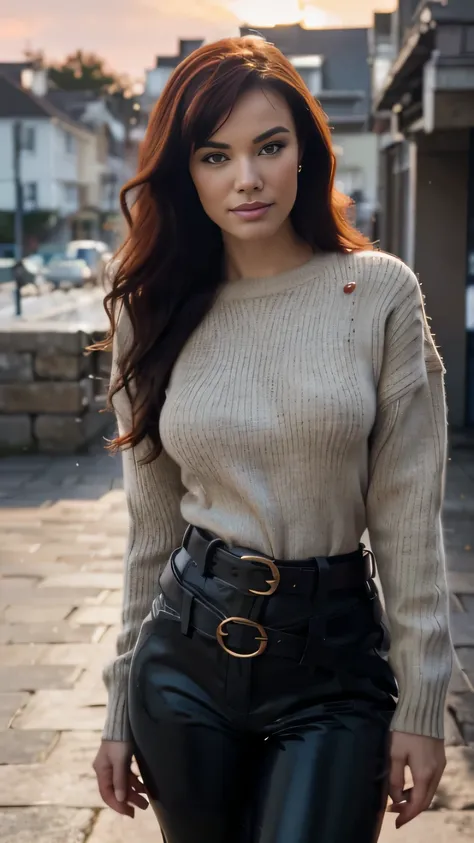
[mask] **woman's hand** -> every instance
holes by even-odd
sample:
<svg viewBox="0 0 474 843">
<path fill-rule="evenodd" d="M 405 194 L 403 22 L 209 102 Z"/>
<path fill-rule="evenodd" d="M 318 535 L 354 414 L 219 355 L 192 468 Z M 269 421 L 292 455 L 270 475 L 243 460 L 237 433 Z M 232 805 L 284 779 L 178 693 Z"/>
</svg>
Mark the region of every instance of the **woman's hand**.
<svg viewBox="0 0 474 843">
<path fill-rule="evenodd" d="M 129 742 L 109 741 L 102 741 L 98 752 L 92 766 L 96 774 L 100 794 L 105 803 L 116 812 L 133 818 L 135 813 L 135 806 L 142 809 L 146 809 L 150 803 L 141 794 L 146 792 L 143 784 L 131 769 L 132 746 Z"/>
<path fill-rule="evenodd" d="M 396 821 L 396 827 L 399 828 L 410 821 L 429 807 L 434 796 L 446 765 L 444 741 L 440 739 L 394 731 L 391 736 L 391 767 L 389 785 L 389 793 L 394 803 L 388 810 L 399 814 Z M 405 766 L 409 766 L 412 776 L 414 786 L 405 790 Z"/>
</svg>

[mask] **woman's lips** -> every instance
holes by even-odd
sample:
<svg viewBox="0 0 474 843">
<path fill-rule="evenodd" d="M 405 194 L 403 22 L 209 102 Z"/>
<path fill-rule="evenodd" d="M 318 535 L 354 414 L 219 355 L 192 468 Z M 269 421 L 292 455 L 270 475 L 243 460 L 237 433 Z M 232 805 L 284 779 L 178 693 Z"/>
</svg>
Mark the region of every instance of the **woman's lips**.
<svg viewBox="0 0 474 843">
<path fill-rule="evenodd" d="M 271 203 L 266 205 L 261 205 L 257 207 L 253 208 L 237 208 L 232 210 L 232 212 L 241 218 L 249 221 L 259 219 L 265 215 L 271 207 Z"/>
</svg>

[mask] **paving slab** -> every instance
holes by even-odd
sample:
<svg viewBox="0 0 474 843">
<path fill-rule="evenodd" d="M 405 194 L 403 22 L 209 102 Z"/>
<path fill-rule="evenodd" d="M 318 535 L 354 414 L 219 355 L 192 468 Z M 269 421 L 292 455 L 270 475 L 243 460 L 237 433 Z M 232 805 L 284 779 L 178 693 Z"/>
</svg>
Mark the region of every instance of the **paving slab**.
<svg viewBox="0 0 474 843">
<path fill-rule="evenodd" d="M 100 605 L 102 606 L 88 606 L 77 609 L 72 615 L 70 619 L 72 623 L 79 624 L 89 624 L 96 625 L 104 624 L 108 626 L 120 623 L 121 617 L 121 611 L 120 607 Z"/>
<path fill-rule="evenodd" d="M 474 641 L 474 613 L 465 611 L 466 612 L 452 612 L 450 618 L 451 632 L 453 643 L 456 647 L 470 646 Z"/>
<path fill-rule="evenodd" d="M 64 731 L 60 733 L 52 751 L 48 756 L 46 760 L 46 764 L 56 766 L 59 768 L 71 766 L 77 767 L 82 766 L 86 768 L 91 766 L 99 748 L 101 737 L 100 732 L 91 730 L 85 730 L 81 731 Z M 29 732 L 19 732 L 28 736 Z"/>
<path fill-rule="evenodd" d="M 448 574 L 448 581 L 450 589 L 457 594 L 465 594 L 474 595 L 474 571 L 471 570 L 467 572 L 449 571 Z"/>
<path fill-rule="evenodd" d="M 163 843 L 163 838 L 155 815 L 150 807 L 144 810 L 137 809 L 133 819 L 119 815 L 107 808 L 102 810 L 86 843 L 129 843 L 132 839 L 142 843 Z"/>
<path fill-rule="evenodd" d="M 109 606 L 117 606 L 122 607 L 123 600 L 123 596 L 122 591 L 111 591 L 107 596 L 104 601 L 104 605 Z"/>
<path fill-rule="evenodd" d="M 2 619 L 5 624 L 16 623 L 52 623 L 66 619 L 74 610 L 75 605 L 64 605 L 53 603 L 44 605 L 35 605 L 35 603 L 25 604 L 20 604 L 10 605 L 4 609 Z"/>
<path fill-rule="evenodd" d="M 38 558 L 36 554 L 32 554 L 26 559 L 18 559 L 18 555 L 14 553 L 6 554 L 2 554 L 0 561 L 0 576 L 5 577 L 14 575 L 28 578 L 32 576 L 46 577 L 63 573 L 71 573 L 75 570 L 75 566 L 70 563 L 59 561 L 48 561 Z"/>
<path fill-rule="evenodd" d="M 59 769 L 55 766 L 43 764 L 0 765 L 0 806 L 11 807 L 19 806 L 50 805 L 79 808 L 102 808 L 104 804 L 98 792 L 95 773 L 90 766 L 86 769 L 83 765 L 71 766 L 66 769 Z"/>
<path fill-rule="evenodd" d="M 39 659 L 40 663 L 44 664 L 59 665 L 78 665 L 84 667 L 89 667 L 96 664 L 99 666 L 104 664 L 105 660 L 111 657 L 113 652 L 113 644 L 105 642 L 101 639 L 100 644 L 90 644 L 74 643 L 45 645 L 45 648 Z"/>
<path fill-rule="evenodd" d="M 464 722 L 470 723 L 474 725 L 474 693 L 467 691 L 460 693 L 451 692 L 448 696 L 448 706 L 455 710 L 457 717 Z"/>
<path fill-rule="evenodd" d="M 17 666 L 13 669 L 9 666 L 0 666 L 0 687 L 4 692 L 35 691 L 43 689 L 67 689 L 73 687 L 80 675 L 82 668 L 78 666 L 51 665 L 35 664 L 36 665 Z"/>
<path fill-rule="evenodd" d="M 457 647 L 456 651 L 464 672 L 465 672 L 470 683 L 474 688 L 474 645 L 469 647 Z"/>
<path fill-rule="evenodd" d="M 100 640 L 105 630 L 105 626 L 101 627 L 85 626 L 77 626 L 73 627 L 66 622 L 59 622 L 54 624 L 41 623 L 0 625 L 0 644 L 13 644 L 42 643 L 46 644 L 61 643 L 91 643 Z"/>
<path fill-rule="evenodd" d="M 95 811 L 88 809 L 80 809 L 66 808 L 56 805 L 50 806 L 15 808 L 6 808 L 0 809 L 0 843 L 55 843 L 85 843 L 95 820 Z"/>
<path fill-rule="evenodd" d="M 37 763 L 45 760 L 51 751 L 59 736 L 57 732 L 49 731 L 22 731 L 9 728 L 5 730 L 0 730 L 0 764 L 24 764 Z"/>
<path fill-rule="evenodd" d="M 56 730 L 61 731 L 78 730 L 83 731 L 102 730 L 105 718 L 105 707 L 107 699 L 107 694 L 104 687 L 93 691 L 59 690 L 51 690 L 39 691 L 33 695 L 24 709 L 12 722 L 14 728 L 23 729 Z"/>
<path fill-rule="evenodd" d="M 61 575 L 45 578 L 40 585 L 40 589 L 48 589 L 52 587 L 82 588 L 89 587 L 100 589 L 121 589 L 123 586 L 123 578 L 121 574 L 115 573 L 83 571 L 77 571 L 71 574 Z"/>
<path fill-rule="evenodd" d="M 14 717 L 30 700 L 30 694 L 25 692 L 19 693 L 2 693 L 0 695 L 0 729 L 7 729 Z"/>
<path fill-rule="evenodd" d="M 0 645 L 0 664 L 2 667 L 32 665 L 38 663 L 48 650 L 48 645 L 39 645 L 31 644 L 10 644 Z"/>
<path fill-rule="evenodd" d="M 434 808 L 460 811 L 474 811 L 474 747 L 451 747 L 447 746 L 446 751 L 447 764 L 436 795 L 432 803 Z"/>
<path fill-rule="evenodd" d="M 378 843 L 429 843 L 471 843 L 474 838 L 474 812 L 466 811 L 453 812 L 449 811 L 427 811 L 397 831 L 395 824 L 395 816 L 387 813 L 384 822 Z"/>
<path fill-rule="evenodd" d="M 69 604 L 80 605 L 85 598 L 96 598 L 105 591 L 100 588 L 57 587 L 44 589 L 39 587 L 30 587 L 28 584 L 26 588 L 20 585 L 8 586 L 4 588 L 2 582 L 2 605 L 10 605 L 14 603 L 20 603 L 24 605 L 44 605 Z"/>
<path fill-rule="evenodd" d="M 464 611 L 474 616 L 474 595 L 469 595 L 461 594 L 459 595 Z"/>
</svg>

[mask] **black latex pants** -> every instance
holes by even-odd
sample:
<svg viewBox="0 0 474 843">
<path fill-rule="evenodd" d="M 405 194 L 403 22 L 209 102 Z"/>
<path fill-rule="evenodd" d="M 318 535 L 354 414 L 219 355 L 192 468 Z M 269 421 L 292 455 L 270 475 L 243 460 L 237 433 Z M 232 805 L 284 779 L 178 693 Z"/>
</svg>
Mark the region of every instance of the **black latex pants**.
<svg viewBox="0 0 474 843">
<path fill-rule="evenodd" d="M 258 599 L 260 619 L 263 625 L 307 636 L 310 617 L 325 617 L 322 649 L 328 644 L 336 654 L 348 646 L 360 648 L 362 668 L 353 660 L 353 668 L 328 667 L 327 656 L 307 665 L 265 654 L 245 660 L 228 655 L 216 641 L 191 630 L 184 636 L 177 614 L 164 596 L 160 598 L 156 615 L 145 620 L 133 657 L 129 690 L 129 709 L 136 759 L 166 843 L 373 843 L 385 803 L 388 766 L 388 730 L 394 707 L 396 687 L 388 665 L 373 648 L 374 633 L 382 641 L 378 598 L 361 589 L 324 599 L 274 595 Z M 245 616 L 249 599 L 221 581 L 206 577 L 201 589 L 207 601 L 225 610 L 227 616 Z M 176 560 L 185 580 L 190 557 L 182 549 Z M 194 573 L 193 589 L 199 591 L 199 581 Z"/>
</svg>

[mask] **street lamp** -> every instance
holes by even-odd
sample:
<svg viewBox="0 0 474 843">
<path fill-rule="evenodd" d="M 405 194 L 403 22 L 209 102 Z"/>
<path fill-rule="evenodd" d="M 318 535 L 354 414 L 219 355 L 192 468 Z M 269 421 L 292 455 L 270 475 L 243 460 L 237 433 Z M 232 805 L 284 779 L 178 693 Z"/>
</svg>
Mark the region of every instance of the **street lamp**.
<svg viewBox="0 0 474 843">
<path fill-rule="evenodd" d="M 15 237 L 15 246 L 16 260 L 13 272 L 15 283 L 15 295 L 16 315 L 21 317 L 21 287 L 23 282 L 24 270 L 22 262 L 23 252 L 23 194 L 21 176 L 22 125 L 21 121 L 18 120 L 13 123 L 13 163 L 15 190 L 15 223 L 14 227 Z"/>
</svg>

